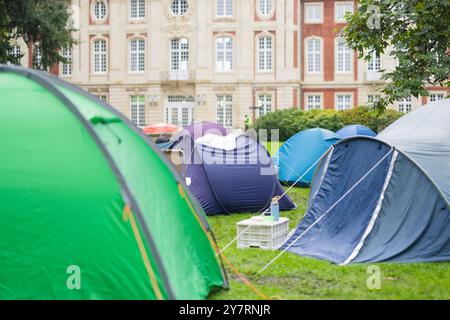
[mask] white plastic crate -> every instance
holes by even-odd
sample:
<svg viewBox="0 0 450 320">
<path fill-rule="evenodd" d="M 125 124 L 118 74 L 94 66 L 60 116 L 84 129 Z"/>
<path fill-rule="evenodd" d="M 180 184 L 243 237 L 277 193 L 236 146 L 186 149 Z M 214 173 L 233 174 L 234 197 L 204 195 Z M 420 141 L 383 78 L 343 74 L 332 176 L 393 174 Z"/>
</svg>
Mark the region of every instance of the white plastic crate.
<svg viewBox="0 0 450 320">
<path fill-rule="evenodd" d="M 273 250 L 279 248 L 286 240 L 289 230 L 289 219 L 284 217 L 279 218 L 279 221 L 273 221 L 272 217 L 268 216 L 266 217 L 254 217 L 237 223 L 237 233 L 238 237 L 237 242 L 237 247 L 241 249 L 246 248 L 259 248 L 269 250 Z"/>
</svg>

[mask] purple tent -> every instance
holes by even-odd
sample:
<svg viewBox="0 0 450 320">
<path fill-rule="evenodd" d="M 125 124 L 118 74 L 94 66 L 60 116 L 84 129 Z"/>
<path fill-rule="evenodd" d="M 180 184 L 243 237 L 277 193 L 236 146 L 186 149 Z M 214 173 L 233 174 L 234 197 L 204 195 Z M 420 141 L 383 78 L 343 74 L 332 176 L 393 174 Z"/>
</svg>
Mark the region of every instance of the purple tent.
<svg viewBox="0 0 450 320">
<path fill-rule="evenodd" d="M 240 135 L 235 138 L 235 148 L 230 150 L 197 143 L 190 134 L 185 132 L 184 136 L 180 137 L 173 148 L 183 151 L 182 173 L 191 191 L 196 197 L 206 213 L 210 215 L 224 213 L 253 212 L 260 212 L 268 208 L 273 197 L 281 195 L 284 191 L 277 178 L 271 158 L 265 147 L 252 137 L 247 135 Z M 281 210 L 290 210 L 296 207 L 290 198 L 286 195 L 279 201 Z"/>
</svg>

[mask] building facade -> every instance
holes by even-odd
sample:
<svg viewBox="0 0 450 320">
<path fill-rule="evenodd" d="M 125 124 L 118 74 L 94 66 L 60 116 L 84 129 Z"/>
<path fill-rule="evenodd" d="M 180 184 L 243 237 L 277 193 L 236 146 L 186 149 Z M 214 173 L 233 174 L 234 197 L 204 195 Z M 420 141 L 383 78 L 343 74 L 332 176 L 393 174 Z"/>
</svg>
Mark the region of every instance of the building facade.
<svg viewBox="0 0 450 320">
<path fill-rule="evenodd" d="M 71 0 L 73 21 L 78 30 L 73 35 L 79 43 L 72 48 L 62 49 L 62 54 L 72 62 L 56 66 L 50 71 L 104 99 L 127 116 L 138 126 L 142 127 L 151 123 L 164 122 L 184 126 L 194 121 L 214 121 L 229 127 L 243 127 L 245 114 L 255 118 L 268 112 L 288 108 L 343 110 L 356 107 L 376 98 L 376 90 L 383 83 L 379 70 L 392 68 L 395 62 L 388 56 L 373 55 L 372 61 L 364 62 L 340 40 L 339 31 L 345 24 L 344 14 L 355 9 L 354 1 L 276 0 Z M 443 88 L 430 88 L 432 95 L 418 99 L 406 99 L 394 106 L 405 113 L 430 100 L 440 99 L 448 94 Z M 28 49 L 18 42 L 17 51 L 25 53 L 21 63 L 30 67 L 40 65 L 40 55 L 38 45 Z"/>
</svg>

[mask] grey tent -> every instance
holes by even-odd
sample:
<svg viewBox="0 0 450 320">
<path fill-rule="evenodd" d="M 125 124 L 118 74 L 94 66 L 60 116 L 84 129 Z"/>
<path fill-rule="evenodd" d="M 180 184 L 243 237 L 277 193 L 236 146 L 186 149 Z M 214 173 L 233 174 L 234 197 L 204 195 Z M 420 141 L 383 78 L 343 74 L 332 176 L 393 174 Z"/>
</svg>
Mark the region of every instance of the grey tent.
<svg viewBox="0 0 450 320">
<path fill-rule="evenodd" d="M 395 122 L 375 138 L 367 137 L 355 137 L 342 140 L 334 145 L 323 158 L 314 177 L 307 213 L 293 234 L 284 245 L 284 249 L 298 254 L 327 260 L 341 264 L 384 261 L 407 262 L 430 261 L 450 261 L 450 100 L 446 99 L 419 108 Z"/>
</svg>

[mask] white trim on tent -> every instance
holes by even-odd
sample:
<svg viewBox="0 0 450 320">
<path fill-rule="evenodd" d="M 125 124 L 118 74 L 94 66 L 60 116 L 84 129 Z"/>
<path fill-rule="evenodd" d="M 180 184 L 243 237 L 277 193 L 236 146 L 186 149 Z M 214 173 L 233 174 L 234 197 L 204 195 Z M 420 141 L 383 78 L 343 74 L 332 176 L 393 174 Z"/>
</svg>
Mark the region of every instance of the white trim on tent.
<svg viewBox="0 0 450 320">
<path fill-rule="evenodd" d="M 341 265 L 346 265 L 356 258 L 363 246 L 366 239 L 372 230 L 378 217 L 381 210 L 385 195 L 387 189 L 391 180 L 393 172 L 398 155 L 398 151 L 396 149 L 393 154 L 387 176 L 386 177 L 384 185 L 376 207 L 374 211 L 370 221 L 362 237 L 359 242 L 350 255 Z"/>
<path fill-rule="evenodd" d="M 325 176 L 328 169 L 329 163 L 330 165 L 331 158 L 333 154 L 334 150 L 334 146 L 332 146 L 330 150 L 330 151 L 326 157 L 324 167 L 323 173 L 319 181 L 318 187 L 315 192 L 311 197 L 310 203 L 312 203 L 320 189 Z"/>
</svg>

